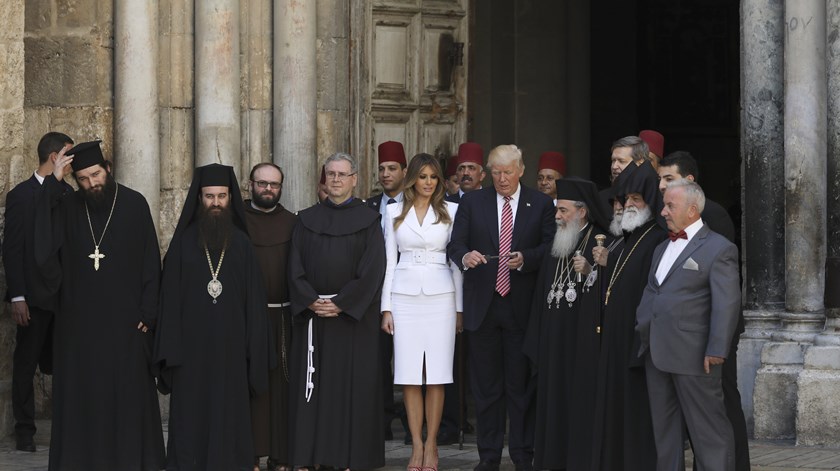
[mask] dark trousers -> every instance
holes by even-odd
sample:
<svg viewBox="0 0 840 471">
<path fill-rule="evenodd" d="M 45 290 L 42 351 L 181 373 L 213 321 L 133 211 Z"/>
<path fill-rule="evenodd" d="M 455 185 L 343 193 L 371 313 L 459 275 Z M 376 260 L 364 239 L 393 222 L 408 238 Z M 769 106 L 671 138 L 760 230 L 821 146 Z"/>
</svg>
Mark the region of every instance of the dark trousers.
<svg viewBox="0 0 840 471">
<path fill-rule="evenodd" d="M 13 414 L 15 419 L 15 431 L 18 442 L 23 443 L 31 442 L 36 430 L 35 421 L 35 404 L 33 378 L 40 363 L 42 372 L 52 374 L 52 337 L 54 316 L 52 312 L 29 306 L 30 318 L 28 327 L 17 326 L 15 350 L 13 356 L 12 395 Z"/>
<path fill-rule="evenodd" d="M 511 300 L 495 293 L 486 316 L 479 328 L 469 334 L 468 350 L 471 386 L 476 408 L 476 432 L 478 449 L 481 461 L 500 462 L 504 442 L 506 411 L 509 418 L 509 453 L 513 463 L 530 463 L 533 458 L 535 416 L 534 383 L 531 378 L 529 361 L 522 351 L 524 330 L 516 321 Z"/>
<path fill-rule="evenodd" d="M 459 374 L 459 362 L 462 361 L 466 363 L 466 359 L 459 357 L 459 352 L 461 348 L 466 353 L 467 351 L 465 347 L 468 342 L 465 333 L 456 335 L 453 363 L 453 383 L 445 384 L 444 389 L 445 397 L 440 428 L 439 435 L 456 435 L 459 433 L 461 426 L 460 422 L 462 413 L 465 424 L 467 417 L 467 403 L 461 401 L 460 390 L 459 392 L 461 378 Z M 465 371 L 464 379 L 466 380 L 468 372 Z"/>
<path fill-rule="evenodd" d="M 394 378 L 392 365 L 393 351 L 393 337 L 385 332 L 380 330 L 380 347 L 379 351 L 380 359 L 380 368 L 383 373 L 381 376 L 382 380 L 382 391 L 384 407 L 383 421 L 384 420 L 383 428 L 386 434 L 391 431 L 391 423 L 398 415 L 394 397 Z"/>
</svg>

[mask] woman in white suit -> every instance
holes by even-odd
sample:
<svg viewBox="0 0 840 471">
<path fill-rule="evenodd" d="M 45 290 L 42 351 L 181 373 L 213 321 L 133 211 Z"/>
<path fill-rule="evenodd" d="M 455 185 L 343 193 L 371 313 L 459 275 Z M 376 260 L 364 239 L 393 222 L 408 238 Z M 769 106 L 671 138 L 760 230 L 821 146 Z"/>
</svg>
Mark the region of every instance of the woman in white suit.
<svg viewBox="0 0 840 471">
<path fill-rule="evenodd" d="M 437 469 L 438 457 L 436 439 L 441 419 L 444 399 L 444 385 L 453 381 L 452 369 L 456 330 L 461 329 L 462 295 L 462 276 L 456 265 L 448 261 L 446 250 L 458 204 L 444 201 L 445 191 L 443 173 L 438 160 L 427 154 L 419 154 L 411 159 L 407 169 L 403 203 L 388 205 L 385 223 L 385 239 L 387 262 L 382 294 L 382 329 L 394 336 L 395 384 L 403 384 L 403 397 L 414 448 L 408 466 L 409 471 L 429 471 Z M 424 415 L 427 427 L 427 441 L 421 440 Z M 426 384 L 425 401 L 420 387 Z"/>
</svg>

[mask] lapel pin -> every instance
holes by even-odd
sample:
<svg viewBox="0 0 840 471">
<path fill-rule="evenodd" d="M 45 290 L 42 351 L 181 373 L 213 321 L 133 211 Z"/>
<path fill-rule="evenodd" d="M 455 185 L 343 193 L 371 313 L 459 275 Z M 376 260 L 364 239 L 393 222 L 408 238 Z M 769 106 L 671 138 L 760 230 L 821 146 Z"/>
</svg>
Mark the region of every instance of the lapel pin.
<svg viewBox="0 0 840 471">
<path fill-rule="evenodd" d="M 530 203 L 526 203 L 526 206 L 529 207 L 532 205 Z"/>
</svg>

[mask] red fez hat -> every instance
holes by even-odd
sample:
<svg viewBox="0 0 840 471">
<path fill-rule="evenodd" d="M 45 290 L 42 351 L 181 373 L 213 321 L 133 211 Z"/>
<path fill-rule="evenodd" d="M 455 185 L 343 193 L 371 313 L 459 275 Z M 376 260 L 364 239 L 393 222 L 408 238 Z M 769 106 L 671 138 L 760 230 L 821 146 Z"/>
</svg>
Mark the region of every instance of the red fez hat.
<svg viewBox="0 0 840 471">
<path fill-rule="evenodd" d="M 480 166 L 484 166 L 483 155 L 483 149 L 479 144 L 472 142 L 465 142 L 459 146 L 457 158 L 457 165 L 469 162 L 475 163 Z"/>
<path fill-rule="evenodd" d="M 323 164 L 322 166 L 320 176 L 319 184 L 326 184 L 325 166 Z"/>
<path fill-rule="evenodd" d="M 456 173 L 458 164 L 458 160 L 457 156 L 453 156 L 448 159 L 447 164 L 445 175 L 446 179 L 450 177 Z"/>
<path fill-rule="evenodd" d="M 660 133 L 654 130 L 644 130 L 640 132 L 639 137 L 648 144 L 649 150 L 660 158 L 662 158 L 664 154 L 664 136 Z"/>
<path fill-rule="evenodd" d="M 538 171 L 545 169 L 552 169 L 558 172 L 562 176 L 566 176 L 566 163 L 565 156 L 560 152 L 549 151 L 542 153 L 539 159 Z"/>
<path fill-rule="evenodd" d="M 384 162 L 396 162 L 403 165 L 407 165 L 404 149 L 401 143 L 394 141 L 387 141 L 382 143 L 378 147 L 378 163 L 381 164 Z"/>
</svg>

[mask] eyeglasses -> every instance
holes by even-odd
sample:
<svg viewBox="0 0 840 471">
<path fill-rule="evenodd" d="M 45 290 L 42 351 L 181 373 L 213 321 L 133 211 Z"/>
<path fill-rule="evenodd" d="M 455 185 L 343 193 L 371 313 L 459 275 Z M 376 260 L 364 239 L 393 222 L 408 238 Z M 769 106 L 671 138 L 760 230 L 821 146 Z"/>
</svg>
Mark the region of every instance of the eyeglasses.
<svg viewBox="0 0 840 471">
<path fill-rule="evenodd" d="M 350 177 L 357 174 L 355 173 L 351 173 L 337 172 L 329 171 L 325 173 L 326 179 L 333 180 L 343 181 Z"/>
<path fill-rule="evenodd" d="M 281 182 L 256 181 L 252 181 L 258 188 L 263 189 L 269 187 L 272 189 L 276 190 L 281 188 L 282 184 Z"/>
</svg>

